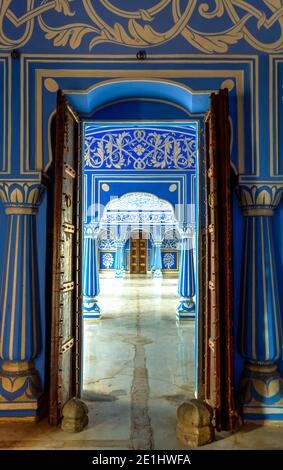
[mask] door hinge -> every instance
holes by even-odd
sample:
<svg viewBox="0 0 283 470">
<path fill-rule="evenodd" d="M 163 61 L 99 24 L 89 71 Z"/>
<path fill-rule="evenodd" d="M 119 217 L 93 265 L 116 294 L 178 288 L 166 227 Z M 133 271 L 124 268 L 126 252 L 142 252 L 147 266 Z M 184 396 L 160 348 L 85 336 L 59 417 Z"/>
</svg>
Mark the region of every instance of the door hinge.
<svg viewBox="0 0 283 470">
<path fill-rule="evenodd" d="M 74 343 L 74 338 L 71 338 L 71 339 L 67 341 L 67 342 L 63 344 L 61 348 L 61 352 L 64 353 L 71 349 L 73 347 Z"/>
<path fill-rule="evenodd" d="M 65 222 L 65 223 L 62 224 L 62 229 L 63 227 L 64 232 L 69 233 L 75 233 L 75 226 L 71 224 Z"/>
<path fill-rule="evenodd" d="M 74 281 L 72 281 L 64 283 L 62 287 L 59 289 L 63 292 L 67 292 L 70 291 L 74 289 L 75 285 Z"/>
</svg>

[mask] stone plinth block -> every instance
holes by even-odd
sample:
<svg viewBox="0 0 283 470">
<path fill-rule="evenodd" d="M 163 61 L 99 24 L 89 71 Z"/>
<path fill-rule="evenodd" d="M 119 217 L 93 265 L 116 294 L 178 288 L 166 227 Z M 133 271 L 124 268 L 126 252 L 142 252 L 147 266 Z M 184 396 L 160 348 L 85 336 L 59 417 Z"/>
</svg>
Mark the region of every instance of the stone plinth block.
<svg viewBox="0 0 283 470">
<path fill-rule="evenodd" d="M 204 402 L 196 399 L 193 399 L 180 405 L 177 411 L 177 421 L 176 436 L 182 443 L 190 448 L 195 448 L 209 443 L 215 441 L 215 432 L 211 422 L 212 421 L 213 413 L 211 407 Z"/>
<path fill-rule="evenodd" d="M 61 428 L 62 430 L 67 432 L 74 433 L 82 431 L 88 423 L 88 415 L 87 417 L 88 410 L 87 405 L 83 401 L 79 399 L 74 397 L 65 404 L 62 411 L 63 417 Z"/>
</svg>

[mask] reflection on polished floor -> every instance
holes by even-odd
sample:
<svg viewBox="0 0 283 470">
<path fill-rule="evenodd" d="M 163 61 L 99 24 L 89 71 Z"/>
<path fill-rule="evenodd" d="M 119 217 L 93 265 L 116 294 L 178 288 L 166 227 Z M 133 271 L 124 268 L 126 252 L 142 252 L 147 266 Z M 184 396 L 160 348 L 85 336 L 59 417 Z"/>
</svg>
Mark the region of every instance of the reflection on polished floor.
<svg viewBox="0 0 283 470">
<path fill-rule="evenodd" d="M 177 445 L 175 436 L 176 416 L 176 407 L 185 400 L 193 396 L 194 364 L 194 321 L 176 322 L 175 313 L 178 303 L 177 286 L 178 278 L 153 279 L 150 275 L 129 275 L 124 279 L 107 278 L 105 274 L 101 281 L 101 293 L 98 300 L 104 317 L 99 320 L 87 319 L 84 323 L 84 368 L 83 397 L 88 401 L 95 400 L 96 431 L 100 438 L 114 442 L 121 440 L 127 443 L 127 447 L 138 449 L 168 449 Z"/>
<path fill-rule="evenodd" d="M 175 438 L 176 410 L 179 403 L 193 395 L 193 362 L 194 322 L 186 322 L 179 325 L 175 320 L 175 308 L 178 303 L 177 288 L 177 279 L 153 279 L 149 277 L 132 276 L 126 279 L 108 279 L 102 276 L 99 300 L 103 315 L 102 320 L 86 320 L 84 327 L 84 394 L 89 410 L 89 424 L 82 432 L 75 434 L 64 433 L 59 427 L 51 427 L 45 418 L 38 423 L 0 423 L 0 449 L 32 450 L 37 449 L 62 450 L 66 449 L 77 450 L 103 450 L 134 449 L 181 450 L 185 448 Z M 217 432 L 216 442 L 202 447 L 201 450 L 232 449 L 283 449 L 283 427 L 270 426 L 266 427 L 248 423 L 235 433 Z"/>
</svg>

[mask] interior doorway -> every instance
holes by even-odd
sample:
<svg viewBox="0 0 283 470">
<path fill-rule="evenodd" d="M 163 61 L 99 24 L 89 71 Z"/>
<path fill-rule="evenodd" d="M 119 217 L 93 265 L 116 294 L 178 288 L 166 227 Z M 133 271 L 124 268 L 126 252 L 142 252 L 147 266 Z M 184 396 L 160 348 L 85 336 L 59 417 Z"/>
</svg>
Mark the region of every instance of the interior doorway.
<svg viewBox="0 0 283 470">
<path fill-rule="evenodd" d="M 140 231 L 133 231 L 130 235 L 130 274 L 147 274 L 147 238 L 143 232 L 139 230 Z"/>
<path fill-rule="evenodd" d="M 205 137 L 204 172 L 199 172 L 197 185 L 199 198 L 207 210 L 198 212 L 196 219 L 200 229 L 197 253 L 200 253 L 197 271 L 198 289 L 196 327 L 197 334 L 195 338 L 197 363 L 198 367 L 195 373 L 198 397 L 211 403 L 215 410 L 216 421 L 218 429 L 232 427 L 233 416 L 232 371 L 231 292 L 231 266 L 230 259 L 231 237 L 229 203 L 228 171 L 230 171 L 229 153 L 227 91 L 221 92 L 217 95 L 212 95 L 212 105 L 205 121 Z M 80 264 L 85 257 L 80 250 L 83 240 L 80 230 L 76 231 L 83 219 L 80 211 L 82 207 L 80 194 L 82 182 L 77 151 L 78 131 L 82 126 L 80 118 L 68 104 L 61 91 L 58 96 L 57 125 L 57 146 L 55 166 L 55 204 L 57 217 L 54 241 L 53 286 L 52 353 L 51 393 L 52 397 L 50 405 L 53 412 L 52 424 L 58 423 L 62 414 L 62 407 L 67 399 L 80 394 L 82 373 L 82 324 Z M 98 266 L 97 257 L 97 227 L 85 227 L 84 242 L 92 266 Z M 90 293 L 95 291 L 95 295 L 89 295 L 86 307 L 99 318 L 101 309 L 97 302 L 100 294 L 96 276 L 86 276 Z M 112 164 L 122 172 L 121 166 L 126 160 L 121 158 L 121 152 L 109 152 L 112 145 L 109 140 L 105 142 L 108 152 L 104 161 L 106 165 Z M 141 337 L 135 346 L 143 352 L 146 348 L 145 336 L 141 334 L 142 320 L 137 307 L 136 311 L 136 337 Z M 133 165 L 131 172 L 143 165 L 143 147 L 140 143 L 134 147 L 137 157 L 127 160 Z M 161 239 L 156 240 L 158 267 L 153 281 L 160 282 L 162 272 Z M 170 146 L 173 151 L 171 158 L 166 152 L 166 162 L 174 165 L 183 163 L 177 146 Z M 182 301 L 181 312 L 189 313 L 191 305 L 190 298 L 186 298 L 181 289 Z M 122 224 L 117 224 L 118 244 L 122 253 L 123 231 L 118 229 Z M 185 265 L 189 267 L 190 259 L 184 256 L 185 248 L 180 258 Z M 70 324 L 70 332 L 62 336 L 62 325 Z M 176 182 L 171 181 L 167 188 L 174 195 Z M 159 156 L 155 155 L 154 165 L 163 169 Z M 66 241 L 69 243 L 68 261 L 63 254 Z M 69 208 L 70 221 L 64 218 L 64 205 Z M 92 162 L 95 166 L 101 159 L 101 149 Z M 109 191 L 109 181 L 102 182 L 105 194 Z M 225 251 L 219 255 L 220 244 L 225 240 Z M 143 301 L 143 288 L 136 299 L 137 303 Z M 123 278 L 123 270 L 121 264 L 123 257 L 118 256 L 120 272 Z M 140 139 L 143 135 L 138 128 L 134 139 Z M 208 220 L 211 228 L 208 232 L 201 229 L 206 226 Z M 62 271 L 66 280 L 62 287 L 61 278 Z M 187 242 L 181 245 L 187 246 L 191 251 L 191 244 Z M 225 342 L 221 342 L 221 336 L 225 331 Z M 188 226 L 181 229 L 188 235 Z M 131 310 L 125 305 L 124 310 L 130 314 Z M 111 300 L 111 291 L 108 286 L 108 296 Z M 74 192 L 73 196 L 68 194 L 69 188 Z M 221 135 L 225 137 L 225 142 L 221 141 Z M 167 182 L 165 174 L 162 182 Z M 220 276 L 223 281 L 220 288 Z M 218 255 L 211 257 L 211 252 Z M 214 279 L 207 279 L 210 274 Z M 105 324 L 102 317 L 100 324 Z M 151 278 L 149 284 L 154 285 Z M 120 172 L 119 179 L 123 178 Z"/>
<path fill-rule="evenodd" d="M 83 218 L 86 229 L 93 234 L 93 240 L 85 239 L 84 271 L 88 275 L 83 287 L 83 351 L 83 378 L 82 397 L 93 402 L 98 413 L 105 417 L 105 426 L 101 424 L 101 434 L 112 434 L 106 423 L 111 409 L 116 431 L 119 427 L 128 447 L 155 448 L 177 445 L 175 434 L 176 408 L 187 398 L 194 397 L 195 355 L 196 273 L 193 259 L 196 235 L 195 203 L 196 199 L 196 170 L 198 146 L 198 132 L 195 122 L 140 122 L 99 123 L 84 123 L 84 186 L 85 213 Z M 97 154 L 104 155 L 104 162 L 98 164 Z M 95 297 L 96 303 L 92 312 L 89 307 Z M 96 249 L 98 254 L 96 264 L 93 254 Z M 111 145 L 112 158 L 107 152 Z M 119 171 L 118 165 L 124 168 Z"/>
</svg>

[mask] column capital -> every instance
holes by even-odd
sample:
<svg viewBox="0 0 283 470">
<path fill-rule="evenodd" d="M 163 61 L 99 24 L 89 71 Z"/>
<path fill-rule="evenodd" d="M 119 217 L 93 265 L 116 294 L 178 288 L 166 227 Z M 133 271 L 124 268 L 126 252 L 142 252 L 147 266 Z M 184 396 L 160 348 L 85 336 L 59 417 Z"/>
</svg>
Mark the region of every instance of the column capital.
<svg viewBox="0 0 283 470">
<path fill-rule="evenodd" d="M 185 224 L 180 230 L 180 234 L 182 239 L 186 239 L 193 238 L 195 235 L 195 225 L 193 224 Z"/>
<path fill-rule="evenodd" d="M 85 224 L 83 229 L 84 237 L 85 238 L 87 238 L 98 239 L 100 230 L 100 226 L 97 224 Z"/>
<path fill-rule="evenodd" d="M 16 214 L 17 215 L 25 215 L 27 214 L 32 215 L 36 213 L 41 202 L 42 195 L 45 188 L 43 184 L 39 181 L 24 181 L 14 180 L 6 181 L 0 180 L 0 197 L 5 208 L 6 215 Z"/>
<path fill-rule="evenodd" d="M 272 216 L 274 212 L 280 201 L 281 197 L 282 188 L 273 184 L 268 184 L 256 183 L 254 184 L 240 184 L 237 188 L 237 193 L 240 206 L 245 216 Z"/>
</svg>

